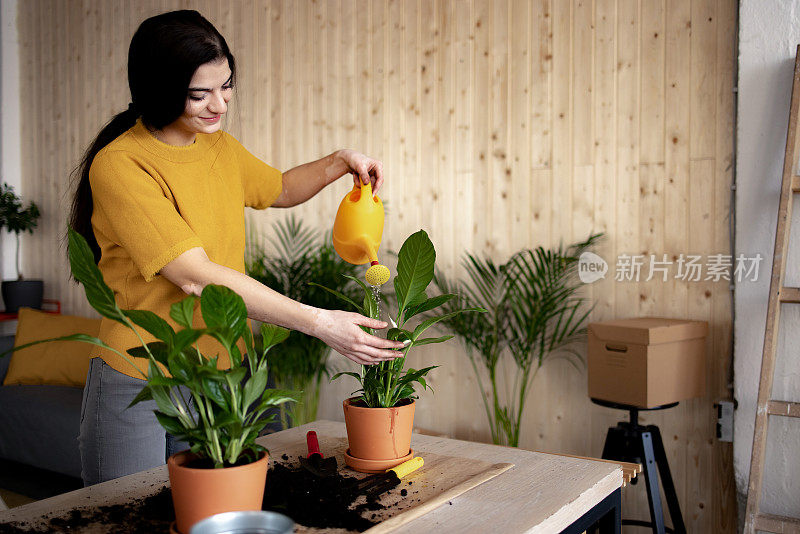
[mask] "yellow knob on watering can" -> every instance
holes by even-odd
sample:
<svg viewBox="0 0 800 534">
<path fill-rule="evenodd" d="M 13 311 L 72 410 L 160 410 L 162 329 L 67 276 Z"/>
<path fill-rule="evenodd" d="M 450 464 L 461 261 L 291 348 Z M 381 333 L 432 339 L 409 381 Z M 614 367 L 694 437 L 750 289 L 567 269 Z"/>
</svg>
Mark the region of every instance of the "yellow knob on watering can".
<svg viewBox="0 0 800 534">
<path fill-rule="evenodd" d="M 336 251 L 344 260 L 352 264 L 360 265 L 370 262 L 371 266 L 366 272 L 365 277 L 368 283 L 374 286 L 378 286 L 388 282 L 390 275 L 389 270 L 378 262 L 377 253 L 381 242 L 384 223 L 384 209 L 380 198 L 372 195 L 372 185 L 368 184 L 354 185 L 353 190 L 346 195 L 341 202 L 334 223 L 332 237 L 333 244 Z"/>
</svg>

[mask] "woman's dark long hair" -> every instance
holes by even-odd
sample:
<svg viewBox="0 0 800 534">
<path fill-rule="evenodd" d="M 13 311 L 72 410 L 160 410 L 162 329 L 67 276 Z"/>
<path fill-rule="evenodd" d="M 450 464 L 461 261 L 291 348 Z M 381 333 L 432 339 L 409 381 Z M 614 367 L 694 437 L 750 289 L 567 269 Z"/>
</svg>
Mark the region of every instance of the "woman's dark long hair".
<svg viewBox="0 0 800 534">
<path fill-rule="evenodd" d="M 132 37 L 128 57 L 128 79 L 132 101 L 128 108 L 115 116 L 104 126 L 85 153 L 79 165 L 73 172 L 73 182 L 77 182 L 71 209 L 69 225 L 87 240 L 93 252 L 96 264 L 100 260 L 101 252 L 92 228 L 93 199 L 89 179 L 89 171 L 94 158 L 100 150 L 135 124 L 138 117 L 150 128 L 160 129 L 176 121 L 183 113 L 191 79 L 198 67 L 206 63 L 227 58 L 232 74 L 231 84 L 235 83 L 235 61 L 224 38 L 209 21 L 193 10 L 181 10 L 161 14 L 144 20 Z"/>
</svg>

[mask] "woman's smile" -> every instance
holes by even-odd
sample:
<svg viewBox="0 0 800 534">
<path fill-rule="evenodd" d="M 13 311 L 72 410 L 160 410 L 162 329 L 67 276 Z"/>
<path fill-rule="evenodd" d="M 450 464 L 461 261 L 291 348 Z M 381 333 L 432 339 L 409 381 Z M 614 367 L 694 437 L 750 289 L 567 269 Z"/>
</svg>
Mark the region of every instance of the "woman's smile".
<svg viewBox="0 0 800 534">
<path fill-rule="evenodd" d="M 200 117 L 202 120 L 206 122 L 211 124 L 215 123 L 219 121 L 221 117 L 221 115 L 217 115 L 213 117 Z"/>
</svg>

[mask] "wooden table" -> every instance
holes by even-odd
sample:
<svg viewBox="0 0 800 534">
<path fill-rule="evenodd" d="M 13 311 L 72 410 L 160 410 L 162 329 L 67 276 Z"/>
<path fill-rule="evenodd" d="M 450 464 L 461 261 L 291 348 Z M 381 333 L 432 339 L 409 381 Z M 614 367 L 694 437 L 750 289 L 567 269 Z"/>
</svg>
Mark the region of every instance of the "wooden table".
<svg viewBox="0 0 800 534">
<path fill-rule="evenodd" d="M 494 463 L 513 463 L 514 467 L 451 500 L 452 505 L 441 506 L 392 531 L 399 533 L 499 532 L 506 533 L 580 533 L 604 516 L 600 531 L 619 532 L 620 491 L 623 481 L 623 470 L 616 464 L 424 435 L 414 434 L 411 447 L 424 458 L 425 453 L 476 459 Z M 167 481 L 166 466 L 157 468 L 19 507 L 0 513 L 0 522 L 34 520 L 46 514 L 65 511 L 81 506 L 111 504 L 148 495 Z M 318 421 L 313 423 L 259 438 L 259 443 L 269 448 L 274 457 L 280 456 L 281 450 L 305 442 L 306 431 L 314 429 L 321 435 L 346 437 L 344 424 L 330 421 Z"/>
</svg>

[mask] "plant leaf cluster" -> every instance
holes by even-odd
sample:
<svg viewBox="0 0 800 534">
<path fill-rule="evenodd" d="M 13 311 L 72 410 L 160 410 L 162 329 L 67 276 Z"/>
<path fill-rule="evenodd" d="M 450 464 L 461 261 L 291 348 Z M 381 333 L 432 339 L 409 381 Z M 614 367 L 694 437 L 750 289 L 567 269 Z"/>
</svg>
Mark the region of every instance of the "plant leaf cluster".
<svg viewBox="0 0 800 534">
<path fill-rule="evenodd" d="M 193 328 L 193 318 L 197 297 L 190 296 L 172 305 L 169 316 L 182 328 L 176 331 L 165 319 L 150 311 L 120 309 L 116 303 L 113 292 L 105 283 L 85 239 L 71 228 L 69 234 L 69 258 L 73 275 L 84 287 L 88 301 L 102 316 L 126 325 L 137 335 L 142 345 L 124 354 L 110 347 L 96 337 L 80 334 L 40 341 L 14 348 L 18 350 L 42 342 L 61 340 L 81 341 L 103 347 L 123 357 L 146 379 L 145 385 L 129 406 L 152 399 L 156 405 L 155 416 L 164 429 L 178 438 L 189 442 L 192 451 L 212 460 L 216 468 L 238 463 L 241 455 L 253 462 L 264 448 L 254 442 L 260 432 L 272 419 L 264 413 L 270 408 L 299 398 L 298 392 L 267 389 L 267 355 L 272 348 L 286 339 L 290 331 L 273 325 L 261 326 L 262 348 L 256 352 L 247 320 L 247 310 L 240 296 L 224 286 L 208 285 L 203 290 L 198 303 L 206 328 Z M 209 357 L 200 353 L 197 342 L 203 336 L 211 336 L 221 344 L 230 357 L 231 368 L 217 369 L 218 356 Z M 130 356 L 148 359 L 148 371 L 145 376 L 133 362 Z M 143 329 L 159 341 L 145 344 L 136 327 Z M 171 376 L 167 376 L 159 364 L 168 370 Z M 244 355 L 239 347 L 241 342 L 245 348 Z"/>
<path fill-rule="evenodd" d="M 394 279 L 397 325 L 386 333 L 388 339 L 406 342 L 401 357 L 368 366 L 361 366 L 361 373 L 345 372 L 336 374 L 333 379 L 343 375 L 353 376 L 362 387 L 354 393 L 361 393 L 358 399 L 363 400 L 368 407 L 392 407 L 405 400 L 415 398 L 415 384 L 428 388 L 425 376 L 437 366 L 430 366 L 420 369 L 404 369 L 406 356 L 413 347 L 442 342 L 452 339 L 452 335 L 437 337 L 423 337 L 424 333 L 439 322 L 460 315 L 474 315 L 466 312 L 481 312 L 486 311 L 479 307 L 464 308 L 451 305 L 446 314 L 435 315 L 430 312 L 454 300 L 456 294 L 447 294 L 429 297 L 426 291 L 434 276 L 436 254 L 435 249 L 426 232 L 421 230 L 407 237 L 398 254 L 397 274 Z M 348 275 L 363 291 L 362 302 L 329 288 L 323 288 L 350 305 L 363 315 L 379 319 L 377 291 L 359 279 Z M 412 327 L 409 320 L 426 313 L 425 318 Z M 369 334 L 375 334 L 373 329 L 363 327 Z"/>
<path fill-rule="evenodd" d="M 357 266 L 347 263 L 336 254 L 329 234 L 325 235 L 303 224 L 302 220 L 291 215 L 274 225 L 275 238 L 269 239 L 275 252 L 270 254 L 261 246 L 253 245 L 246 266 L 247 274 L 272 289 L 292 299 L 317 308 L 332 309 L 339 306 L 339 298 L 310 282 L 312 281 L 341 293 L 352 299 L 359 299 L 361 289 L 352 280 L 342 275 L 357 276 Z M 288 411 L 281 408 L 281 422 L 285 429 L 291 424 L 298 425 L 314 421 L 316 417 L 322 378 L 331 376 L 328 361 L 330 348 L 317 338 L 293 330 L 278 350 L 270 351 L 267 357 L 270 370 L 279 388 L 304 390 L 303 402 L 291 405 Z M 260 345 L 260 340 L 256 338 L 256 345 Z"/>
<path fill-rule="evenodd" d="M 507 262 L 498 264 L 491 259 L 465 253 L 462 262 L 468 278 L 451 283 L 439 272 L 435 278 L 435 285 L 445 294 L 457 293 L 459 298 L 448 301 L 444 310 L 475 306 L 484 307 L 488 313 L 480 315 L 466 314 L 449 316 L 442 324 L 462 340 L 477 379 L 494 443 L 518 446 L 523 411 L 532 383 L 539 368 L 549 359 L 563 357 L 577 367 L 582 363 L 581 356 L 569 347 L 585 334 L 584 322 L 592 310 L 577 293 L 581 285 L 577 279 L 577 267 L 580 254 L 591 247 L 601 238 L 602 234 L 593 234 L 586 240 L 566 247 L 525 249 L 514 254 Z M 517 370 L 512 387 L 502 392 L 498 368 L 504 354 L 510 355 Z M 491 388 L 484 388 L 479 364 L 486 370 Z"/>
<path fill-rule="evenodd" d="M 0 228 L 6 228 L 11 232 L 18 234 L 26 231 L 32 233 L 37 226 L 37 222 L 40 215 L 39 207 L 33 202 L 29 202 L 27 207 L 23 207 L 22 199 L 15 194 L 13 187 L 4 182 L 0 188 Z"/>
</svg>

